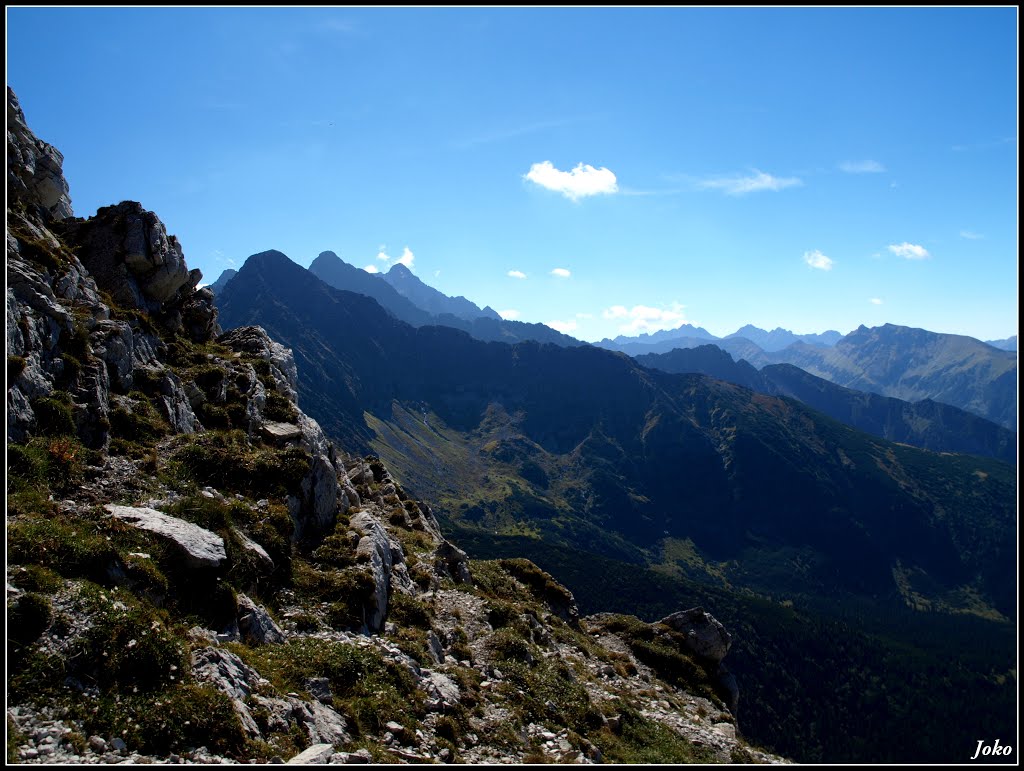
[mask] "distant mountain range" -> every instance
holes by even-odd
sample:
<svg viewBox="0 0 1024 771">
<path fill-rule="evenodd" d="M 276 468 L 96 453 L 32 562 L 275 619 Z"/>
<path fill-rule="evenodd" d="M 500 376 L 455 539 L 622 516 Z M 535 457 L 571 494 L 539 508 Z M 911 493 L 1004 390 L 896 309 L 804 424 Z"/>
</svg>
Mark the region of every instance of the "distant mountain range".
<svg viewBox="0 0 1024 771">
<path fill-rule="evenodd" d="M 914 402 L 929 399 L 958 407 L 1011 429 L 1016 430 L 1017 357 L 1015 352 L 1001 350 L 970 337 L 936 333 L 925 330 L 887 324 L 876 328 L 859 327 L 830 348 L 822 348 L 801 343 L 794 344 L 781 351 L 757 357 L 752 364 L 788 363 L 839 385 Z"/>
<path fill-rule="evenodd" d="M 767 394 L 791 397 L 847 425 L 875 436 L 940 452 L 962 452 L 990 456 L 1012 464 L 1017 461 L 1016 433 L 966 411 L 928 399 L 913 403 L 873 393 L 845 388 L 789 364 L 768 365 L 759 370 L 744 360 L 736 361 L 716 345 L 709 344 L 695 348 L 677 349 L 667 353 L 636 356 L 637 361 L 647 367 L 675 373 L 702 373 Z"/>
<path fill-rule="evenodd" d="M 829 344 L 836 332 L 802 336 L 819 339 L 817 343 L 798 339 L 781 349 L 767 350 L 739 332 L 764 338 L 756 328 L 746 327 L 725 338 L 712 340 L 695 334 L 696 328 L 683 326 L 683 336 L 673 337 L 666 333 L 646 338 L 618 338 L 614 341 L 602 341 L 602 346 L 634 356 L 665 354 L 677 349 L 691 349 L 711 343 L 728 353 L 736 361 L 744 360 L 758 369 L 775 364 L 791 364 L 837 385 L 912 402 L 931 400 L 959 408 L 1016 431 L 1017 356 L 1015 351 L 1001 349 L 973 338 L 887 324 L 876 328 L 861 327 Z M 776 344 L 784 338 L 785 329 L 763 334 L 775 336 Z M 1016 345 L 1014 337 L 1002 342 Z"/>
<path fill-rule="evenodd" d="M 1017 336 L 1014 335 L 1003 339 L 986 341 L 988 345 L 1004 350 L 1013 351 L 1017 351 Z"/>
<path fill-rule="evenodd" d="M 595 345 L 633 355 L 664 352 L 677 348 L 688 348 L 710 341 L 716 342 L 734 340 L 751 343 L 761 350 L 770 352 L 779 351 L 796 342 L 804 342 L 812 345 L 832 346 L 842 338 L 841 333 L 831 330 L 818 334 L 797 334 L 781 328 L 768 331 L 749 324 L 722 338 L 716 336 L 702 328 L 685 323 L 677 328 L 632 337 L 620 336 L 613 340 L 605 339 Z"/>
</svg>

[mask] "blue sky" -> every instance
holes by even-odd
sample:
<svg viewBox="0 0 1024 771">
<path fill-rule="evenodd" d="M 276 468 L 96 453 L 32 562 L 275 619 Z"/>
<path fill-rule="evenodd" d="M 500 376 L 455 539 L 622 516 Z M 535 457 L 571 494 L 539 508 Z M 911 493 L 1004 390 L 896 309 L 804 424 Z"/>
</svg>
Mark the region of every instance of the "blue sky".
<svg viewBox="0 0 1024 771">
<path fill-rule="evenodd" d="M 671 327 L 688 320 L 722 336 L 746 323 L 809 332 L 893 323 L 990 339 L 1017 334 L 1017 8 L 908 9 L 397 9 L 7 8 L 7 74 L 35 133 L 62 151 L 76 215 L 129 198 L 156 212 L 209 282 L 260 250 L 278 249 L 303 266 L 329 248 L 354 265 L 385 269 L 402 257 L 425 282 L 522 320 L 544 322 L 585 340 Z"/>
</svg>

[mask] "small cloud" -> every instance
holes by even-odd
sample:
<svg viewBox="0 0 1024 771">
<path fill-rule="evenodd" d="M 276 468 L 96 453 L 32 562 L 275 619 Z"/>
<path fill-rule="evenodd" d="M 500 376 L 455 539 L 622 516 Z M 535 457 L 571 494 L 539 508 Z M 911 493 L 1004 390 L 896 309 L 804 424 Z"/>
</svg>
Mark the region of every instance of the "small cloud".
<svg viewBox="0 0 1024 771">
<path fill-rule="evenodd" d="M 403 249 L 403 254 L 397 259 L 396 263 L 404 265 L 407 268 L 411 270 L 413 266 L 414 259 L 415 259 L 414 255 L 407 246 Z"/>
<path fill-rule="evenodd" d="M 874 305 L 878 306 L 883 304 L 883 300 L 879 298 L 869 298 L 869 302 Z"/>
<path fill-rule="evenodd" d="M 620 304 L 604 310 L 602 314 L 605 319 L 613 319 L 625 317 L 629 315 L 628 309 Z"/>
<path fill-rule="evenodd" d="M 526 279 L 528 275 L 518 270 L 511 270 L 507 272 L 507 276 L 518 279 Z"/>
<path fill-rule="evenodd" d="M 698 183 L 699 187 L 720 190 L 729 195 L 743 195 L 748 193 L 768 190 L 777 191 L 790 187 L 803 185 L 802 180 L 794 177 L 786 178 L 778 177 L 753 169 L 753 174 L 749 176 L 720 177 L 707 179 Z"/>
<path fill-rule="evenodd" d="M 440 276 L 441 274 L 441 270 L 439 269 L 437 270 L 435 270 L 433 274 L 435 278 Z"/>
<path fill-rule="evenodd" d="M 971 240 L 979 240 L 984 238 L 984 235 L 980 234 L 970 231 L 965 230 L 961 230 L 959 235 L 963 238 Z"/>
<path fill-rule="evenodd" d="M 581 319 L 591 319 L 593 318 L 593 314 L 589 313 L 576 313 L 576 318 Z"/>
<path fill-rule="evenodd" d="M 804 252 L 803 259 L 807 265 L 813 268 L 826 271 L 831 270 L 834 264 L 833 260 L 818 250 Z"/>
<path fill-rule="evenodd" d="M 375 274 L 380 272 L 378 268 L 374 264 L 369 264 L 362 269 L 370 274 Z"/>
<path fill-rule="evenodd" d="M 678 303 L 673 303 L 667 308 L 659 308 L 651 306 L 637 305 L 629 309 L 622 305 L 616 305 L 606 309 L 601 314 L 606 319 L 630 320 L 619 327 L 620 334 L 634 335 L 641 333 L 675 329 L 682 325 L 685 321 L 683 310 L 685 306 Z"/>
<path fill-rule="evenodd" d="M 840 164 L 838 168 L 847 173 L 857 174 L 868 173 L 880 173 L 886 171 L 885 167 L 879 162 L 872 160 L 863 160 L 859 161 L 846 161 Z"/>
<path fill-rule="evenodd" d="M 350 21 L 338 18 L 330 18 L 320 22 L 320 28 L 325 31 L 344 33 L 353 33 L 356 29 L 355 25 Z"/>
<path fill-rule="evenodd" d="M 524 178 L 544 188 L 558 192 L 574 201 L 587 196 L 616 193 L 618 188 L 616 175 L 610 170 L 603 167 L 599 169 L 581 162 L 569 172 L 559 170 L 549 161 L 533 164 Z"/>
<path fill-rule="evenodd" d="M 502 319 L 507 320 L 515 320 L 519 319 L 521 314 L 519 310 L 513 309 L 509 309 L 503 310 L 496 311 Z"/>
<path fill-rule="evenodd" d="M 563 268 L 556 268 L 551 271 L 551 275 L 560 278 L 568 278 L 571 276 L 571 272 L 567 269 Z"/>
<path fill-rule="evenodd" d="M 385 247 L 381 246 L 376 257 L 379 260 L 388 261 L 392 258 L 385 252 Z"/>
<path fill-rule="evenodd" d="M 577 329 L 577 324 L 576 320 L 566 321 L 560 321 L 557 320 L 546 322 L 546 325 L 563 334 L 569 334 Z"/>
<path fill-rule="evenodd" d="M 889 245 L 888 250 L 892 253 L 900 257 L 907 259 L 925 259 L 930 257 L 929 252 L 922 246 L 906 242 L 899 244 Z"/>
</svg>

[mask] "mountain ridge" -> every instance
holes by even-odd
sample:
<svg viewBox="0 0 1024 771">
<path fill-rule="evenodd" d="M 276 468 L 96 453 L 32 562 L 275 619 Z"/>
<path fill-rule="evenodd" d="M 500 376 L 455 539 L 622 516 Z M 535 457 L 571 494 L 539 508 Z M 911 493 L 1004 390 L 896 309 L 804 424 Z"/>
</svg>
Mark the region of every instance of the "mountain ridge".
<svg viewBox="0 0 1024 771">
<path fill-rule="evenodd" d="M 985 455 L 1012 464 L 1016 464 L 1016 433 L 966 411 L 928 399 L 912 403 L 893 398 L 846 388 L 810 374 L 790 364 L 770 364 L 759 370 L 743 359 L 736 361 L 719 347 L 711 344 L 687 349 L 676 349 L 668 353 L 639 355 L 635 359 L 645 366 L 672 373 L 701 373 L 772 395 L 788 396 L 812 407 L 849 426 L 883 438 L 941 452 L 962 452 Z"/>
<path fill-rule="evenodd" d="M 416 305 L 434 316 L 449 314 L 468 321 L 481 317 L 501 321 L 500 315 L 488 307 L 481 309 L 463 296 L 449 297 L 421 281 L 414 273 L 401 263 L 395 263 L 385 274 L 377 274 Z"/>
</svg>

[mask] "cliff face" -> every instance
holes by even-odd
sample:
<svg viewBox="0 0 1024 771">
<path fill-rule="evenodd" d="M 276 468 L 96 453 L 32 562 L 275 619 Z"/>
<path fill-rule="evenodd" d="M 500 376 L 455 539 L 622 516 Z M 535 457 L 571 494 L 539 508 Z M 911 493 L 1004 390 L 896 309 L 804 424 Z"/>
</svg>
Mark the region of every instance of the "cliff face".
<svg viewBox="0 0 1024 771">
<path fill-rule="evenodd" d="M 329 443 L 319 425 L 297 408 L 295 358 L 257 326 L 221 333 L 209 289 L 196 289 L 200 272 L 188 269 L 181 246 L 154 214 L 133 201 L 104 208 L 88 219 L 74 219 L 59 153 L 30 132 L 13 92 L 8 90 L 7 382 L 8 428 L 8 759 L 35 762 L 122 762 L 292 758 L 292 762 L 442 761 L 594 761 L 779 760 L 748 747 L 736 734 L 736 685 L 721 663 L 731 641 L 722 626 L 699 608 L 649 625 L 627 616 L 580 618 L 571 594 L 528 560 L 473 561 L 443 537 L 429 504 L 410 499 L 378 459 L 356 457 Z"/>
</svg>

